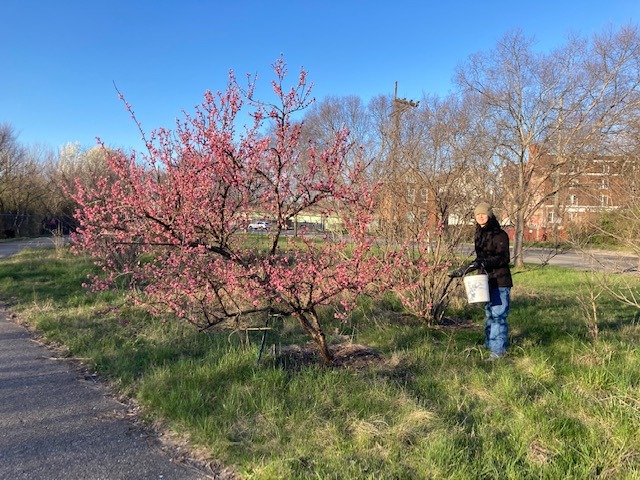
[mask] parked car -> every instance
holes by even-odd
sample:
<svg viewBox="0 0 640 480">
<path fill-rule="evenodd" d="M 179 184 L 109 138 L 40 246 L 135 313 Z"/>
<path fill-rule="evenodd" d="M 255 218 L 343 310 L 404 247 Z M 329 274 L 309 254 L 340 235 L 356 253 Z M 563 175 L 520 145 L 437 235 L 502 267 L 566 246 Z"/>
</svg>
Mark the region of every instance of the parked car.
<svg viewBox="0 0 640 480">
<path fill-rule="evenodd" d="M 266 221 L 254 221 L 248 225 L 248 230 L 264 230 L 266 231 L 270 229 L 270 224 Z"/>
</svg>

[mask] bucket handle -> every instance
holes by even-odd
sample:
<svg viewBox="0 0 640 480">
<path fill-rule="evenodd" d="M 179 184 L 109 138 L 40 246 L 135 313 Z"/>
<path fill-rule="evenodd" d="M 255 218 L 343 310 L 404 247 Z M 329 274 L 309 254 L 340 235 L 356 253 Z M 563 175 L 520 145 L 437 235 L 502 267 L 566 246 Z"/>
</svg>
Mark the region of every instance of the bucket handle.
<svg viewBox="0 0 640 480">
<path fill-rule="evenodd" d="M 467 268 L 463 274 L 463 277 L 468 274 L 474 272 L 478 272 L 481 274 L 488 275 L 488 273 L 484 267 L 479 267 L 478 269 L 470 270 L 470 272 Z"/>
</svg>

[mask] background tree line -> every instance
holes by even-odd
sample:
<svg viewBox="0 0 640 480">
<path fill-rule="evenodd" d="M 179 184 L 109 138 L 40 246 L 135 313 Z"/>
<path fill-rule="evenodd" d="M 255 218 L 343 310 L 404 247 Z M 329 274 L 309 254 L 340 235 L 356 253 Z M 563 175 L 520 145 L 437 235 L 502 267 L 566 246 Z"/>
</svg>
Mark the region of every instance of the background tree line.
<svg viewBox="0 0 640 480">
<path fill-rule="evenodd" d="M 45 233 L 63 233 L 73 227 L 73 216 L 76 205 L 66 192 L 77 178 L 86 183 L 91 181 L 97 169 L 104 168 L 104 153 L 98 146 L 88 149 L 70 143 L 56 151 L 42 145 L 28 146 L 20 143 L 18 133 L 10 123 L 0 124 L 0 237 L 33 236 Z"/>
</svg>

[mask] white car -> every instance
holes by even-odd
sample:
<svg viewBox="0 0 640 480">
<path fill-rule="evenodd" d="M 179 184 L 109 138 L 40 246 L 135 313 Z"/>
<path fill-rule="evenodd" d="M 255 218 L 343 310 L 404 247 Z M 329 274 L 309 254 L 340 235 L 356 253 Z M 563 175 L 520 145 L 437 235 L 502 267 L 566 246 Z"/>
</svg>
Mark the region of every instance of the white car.
<svg viewBox="0 0 640 480">
<path fill-rule="evenodd" d="M 248 230 L 269 230 L 270 227 L 268 222 L 264 221 L 257 221 L 250 223 L 248 226 Z"/>
</svg>

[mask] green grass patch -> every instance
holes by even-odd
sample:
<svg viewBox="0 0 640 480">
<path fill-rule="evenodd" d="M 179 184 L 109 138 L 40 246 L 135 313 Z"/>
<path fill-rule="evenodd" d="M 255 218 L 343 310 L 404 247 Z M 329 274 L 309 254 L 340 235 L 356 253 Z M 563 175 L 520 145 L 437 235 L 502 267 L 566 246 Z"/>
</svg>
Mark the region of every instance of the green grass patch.
<svg viewBox="0 0 640 480">
<path fill-rule="evenodd" d="M 234 467 L 243 477 L 255 479 L 441 479 L 640 478 L 640 327 L 637 310 L 602 297 L 598 342 L 592 339 L 577 298 L 587 287 L 582 272 L 550 267 L 514 271 L 509 358 L 488 364 L 483 345 L 483 312 L 481 307 L 462 305 L 448 316 L 462 321 L 430 327 L 399 314 L 397 300 L 364 301 L 362 310 L 348 324 L 330 320 L 326 328 L 331 343 L 349 341 L 376 349 L 382 360 L 343 368 L 326 368 L 310 362 L 283 367 L 276 353 L 307 340 L 294 323 L 284 320 L 272 321 L 261 362 L 257 362 L 261 333 L 223 331 L 203 333 L 173 319 L 156 319 L 126 304 L 120 293 L 108 292 L 89 296 L 80 284 L 94 268 L 86 258 L 56 255 L 51 249 L 24 252 L 0 262 L 0 295 L 26 322 L 73 357 L 82 358 L 126 394 L 139 400 L 147 417 L 158 419 L 187 436 L 213 459 Z"/>
</svg>

